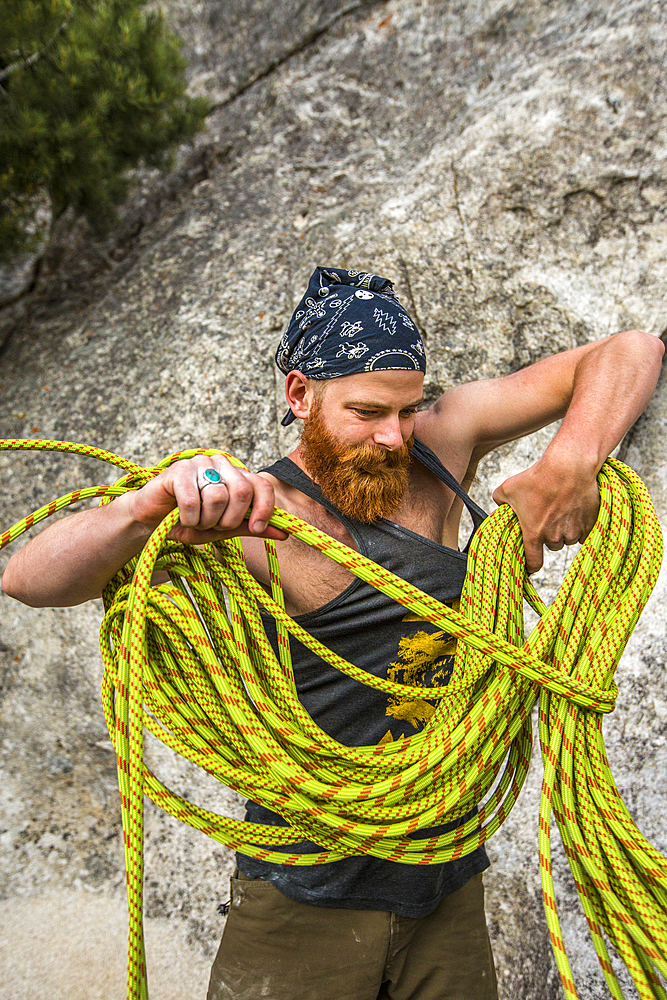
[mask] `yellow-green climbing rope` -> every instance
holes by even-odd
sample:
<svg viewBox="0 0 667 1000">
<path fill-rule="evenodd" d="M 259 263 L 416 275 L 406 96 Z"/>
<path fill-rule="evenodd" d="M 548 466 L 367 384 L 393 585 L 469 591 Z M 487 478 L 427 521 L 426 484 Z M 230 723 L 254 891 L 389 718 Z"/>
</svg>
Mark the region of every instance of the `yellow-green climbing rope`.
<svg viewBox="0 0 667 1000">
<path fill-rule="evenodd" d="M 604 943 L 608 941 L 629 969 L 641 1000 L 667 1000 L 660 978 L 667 978 L 667 860 L 642 837 L 621 799 L 610 772 L 602 736 L 602 715 L 615 706 L 615 667 L 658 576 L 663 536 L 642 480 L 620 462 L 608 460 L 598 478 L 602 503 L 596 525 L 574 560 L 552 605 L 546 609 L 526 576 L 520 529 L 511 508 L 502 506 L 484 522 L 473 541 L 459 613 L 290 514 L 276 509 L 271 522 L 324 553 L 422 618 L 432 622 L 459 639 L 453 676 L 445 688 L 423 689 L 372 676 L 324 648 L 285 613 L 275 544 L 267 541 L 272 596 L 249 575 L 238 538 L 202 549 L 166 540 L 179 515 L 174 510 L 156 530 L 142 551 L 105 588 L 101 644 L 104 661 L 103 706 L 117 755 L 126 860 L 129 919 L 128 999 L 148 997 L 142 927 L 143 794 L 174 816 L 244 854 L 286 864 L 317 864 L 360 853 L 410 864 L 438 863 L 470 853 L 497 831 L 514 804 L 526 776 L 531 750 L 531 709 L 539 697 L 539 732 L 545 771 L 540 810 L 540 862 L 547 923 L 566 998 L 578 997 L 560 931 L 551 874 L 550 853 L 551 813 L 555 815 L 601 965 L 613 998 L 623 998 Z M 344 747 L 317 727 L 298 701 L 290 660 L 290 634 L 343 672 L 387 693 L 438 700 L 437 708 L 422 732 L 383 746 Z M 233 789 L 280 813 L 290 825 L 278 829 L 219 816 L 177 796 L 144 766 L 143 728 Z M 74 491 L 33 513 L 0 536 L 0 548 L 49 514 L 81 499 L 100 496 L 102 504 L 143 484 L 178 458 L 222 453 L 212 449 L 181 452 L 146 470 L 102 450 L 64 442 L 8 440 L 0 448 L 76 452 L 117 465 L 127 473 L 117 484 Z M 411 840 L 409 834 L 461 815 L 480 803 L 479 813 L 449 833 Z M 280 656 L 276 657 L 261 625 L 259 603 L 276 618 Z M 541 615 L 536 627 L 524 643 L 523 598 Z M 318 854 L 289 853 L 289 846 L 306 839 L 322 846 Z M 150 587 L 155 569 L 167 570 L 171 583 Z"/>
</svg>

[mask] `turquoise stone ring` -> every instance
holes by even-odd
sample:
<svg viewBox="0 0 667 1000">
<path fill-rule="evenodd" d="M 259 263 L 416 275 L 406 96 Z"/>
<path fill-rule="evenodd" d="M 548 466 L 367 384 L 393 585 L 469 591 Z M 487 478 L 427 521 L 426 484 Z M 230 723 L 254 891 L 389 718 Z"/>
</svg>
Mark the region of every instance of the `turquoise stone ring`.
<svg viewBox="0 0 667 1000">
<path fill-rule="evenodd" d="M 206 485 L 216 485 L 222 483 L 222 478 L 219 472 L 213 468 L 208 468 L 198 473 L 197 485 L 200 492 Z"/>
</svg>

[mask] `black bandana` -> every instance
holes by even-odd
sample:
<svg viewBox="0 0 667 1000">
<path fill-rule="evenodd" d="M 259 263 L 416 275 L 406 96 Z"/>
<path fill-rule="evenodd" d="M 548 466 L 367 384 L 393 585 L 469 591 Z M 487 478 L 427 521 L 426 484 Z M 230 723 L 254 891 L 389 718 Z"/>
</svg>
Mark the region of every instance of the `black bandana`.
<svg viewBox="0 0 667 1000">
<path fill-rule="evenodd" d="M 331 268 L 317 267 L 311 276 L 307 291 L 293 315 L 275 355 L 276 364 L 285 375 L 296 369 L 311 379 L 328 379 L 357 373 L 384 370 L 425 370 L 425 355 L 421 337 L 413 321 L 394 295 L 392 283 L 386 279 L 367 272 Z M 290 409 L 281 422 L 286 425 L 296 419 Z"/>
</svg>

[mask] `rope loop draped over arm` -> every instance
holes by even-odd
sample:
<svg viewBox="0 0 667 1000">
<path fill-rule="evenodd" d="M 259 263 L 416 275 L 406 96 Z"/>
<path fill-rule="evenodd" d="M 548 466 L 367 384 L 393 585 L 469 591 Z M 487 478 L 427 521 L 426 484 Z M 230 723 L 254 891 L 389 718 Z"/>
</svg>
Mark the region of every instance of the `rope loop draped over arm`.
<svg viewBox="0 0 667 1000">
<path fill-rule="evenodd" d="M 243 854 L 287 865 L 313 865 L 363 853 L 405 864 L 436 864 L 466 855 L 492 837 L 509 814 L 525 781 L 532 749 L 531 709 L 539 701 L 539 733 L 544 769 L 539 825 L 540 862 L 547 923 L 566 998 L 578 997 L 560 931 L 551 872 L 551 816 L 555 816 L 606 981 L 614 998 L 623 996 L 609 960 L 609 943 L 629 968 L 641 998 L 667 1000 L 659 977 L 667 977 L 667 862 L 641 835 L 620 797 L 609 768 L 602 736 L 602 715 L 613 710 L 617 693 L 613 673 L 656 580 L 662 556 L 662 535 L 648 493 L 635 473 L 618 461 L 608 459 L 598 477 L 601 499 L 597 522 L 571 564 L 553 603 L 547 609 L 526 575 L 521 530 L 511 507 L 500 506 L 474 535 L 459 612 L 448 607 L 287 512 L 276 509 L 270 522 L 314 547 L 409 610 L 458 639 L 454 669 L 447 687 L 421 688 L 375 677 L 327 649 L 286 614 L 276 544 L 267 540 L 271 594 L 248 573 L 239 538 L 197 548 L 167 539 L 179 512 L 169 513 L 139 554 L 105 587 L 101 645 L 104 662 L 103 709 L 117 756 L 130 913 L 128 999 L 148 997 L 142 927 L 144 794 L 178 819 Z M 318 728 L 298 700 L 290 656 L 290 635 L 347 675 L 388 694 L 431 699 L 438 705 L 422 732 L 381 746 L 345 747 Z M 214 814 L 168 789 L 143 763 L 144 730 L 229 787 L 285 817 L 287 827 L 269 827 Z M 0 536 L 0 548 L 37 522 L 76 501 L 97 496 L 103 504 L 142 485 L 173 462 L 199 454 L 227 454 L 214 449 L 184 450 L 146 469 L 99 449 L 65 442 L 0 441 L 0 449 L 53 450 L 86 455 L 119 466 L 126 474 L 114 485 L 75 490 L 29 515 Z M 450 832 L 415 839 L 411 835 L 468 813 L 476 805 L 477 813 Z M 266 637 L 259 610 L 261 604 L 277 621 L 278 657 Z M 541 617 L 528 638 L 524 639 L 524 599 Z M 303 854 L 293 849 L 304 839 L 319 844 L 319 851 Z M 170 582 L 151 586 L 155 570 L 166 572 Z"/>
</svg>

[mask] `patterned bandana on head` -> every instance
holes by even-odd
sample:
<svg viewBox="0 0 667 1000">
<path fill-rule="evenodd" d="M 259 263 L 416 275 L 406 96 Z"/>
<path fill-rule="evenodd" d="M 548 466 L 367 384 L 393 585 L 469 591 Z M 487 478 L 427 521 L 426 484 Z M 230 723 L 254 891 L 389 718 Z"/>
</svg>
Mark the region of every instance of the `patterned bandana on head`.
<svg viewBox="0 0 667 1000">
<path fill-rule="evenodd" d="M 276 364 L 285 375 L 296 369 L 309 378 L 323 380 L 357 373 L 384 370 L 425 370 L 425 355 L 421 337 L 414 323 L 395 296 L 391 281 L 367 272 L 334 268 L 317 267 L 311 276 L 307 291 L 293 315 L 275 355 Z M 286 426 L 296 418 L 289 409 L 281 423 Z"/>
</svg>

